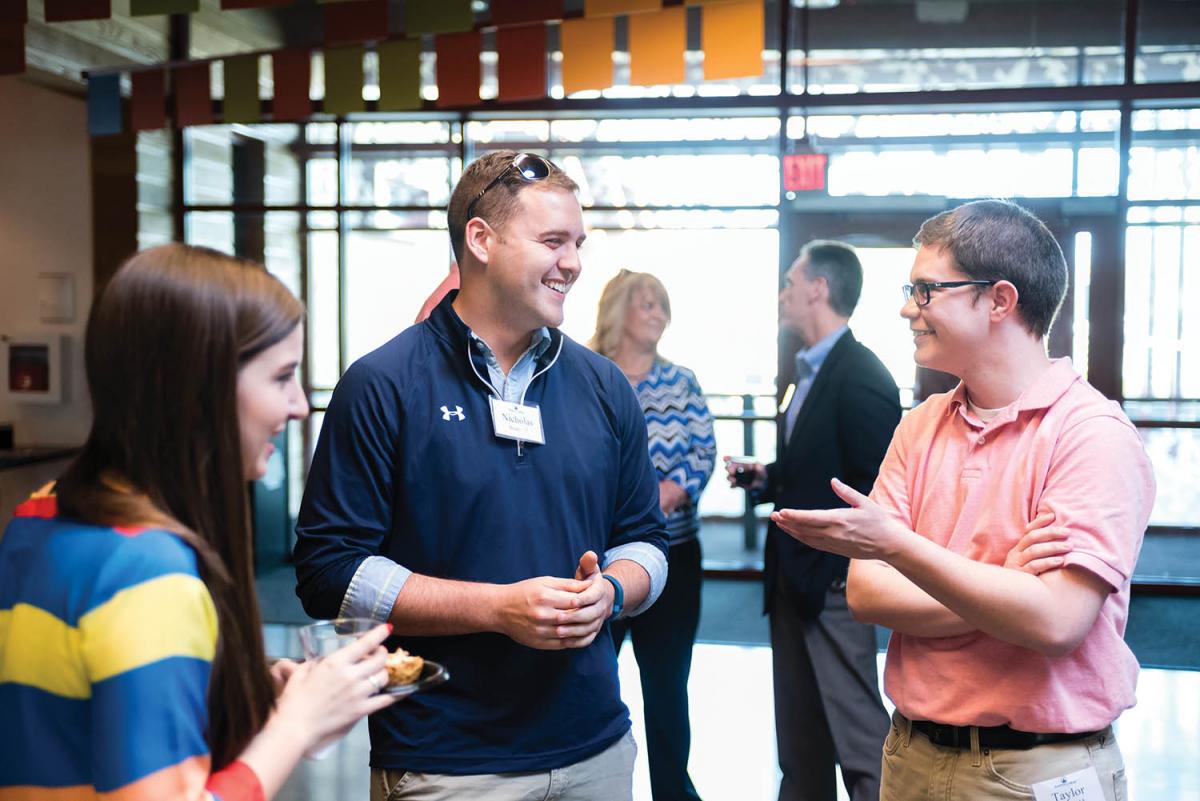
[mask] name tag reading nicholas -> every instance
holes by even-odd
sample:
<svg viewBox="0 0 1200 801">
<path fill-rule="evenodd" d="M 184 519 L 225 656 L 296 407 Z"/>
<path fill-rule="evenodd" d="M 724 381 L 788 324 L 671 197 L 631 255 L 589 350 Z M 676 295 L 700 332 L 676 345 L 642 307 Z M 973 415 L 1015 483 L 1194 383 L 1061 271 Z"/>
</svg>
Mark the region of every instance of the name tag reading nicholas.
<svg viewBox="0 0 1200 801">
<path fill-rule="evenodd" d="M 1036 801 L 1103 801 L 1104 797 L 1100 784 L 1098 774 L 1093 766 L 1082 770 L 1053 779 L 1031 785 Z"/>
<path fill-rule="evenodd" d="M 545 444 L 542 422 L 539 408 L 501 400 L 493 396 L 489 398 L 494 429 L 497 436 L 525 442 Z"/>
</svg>

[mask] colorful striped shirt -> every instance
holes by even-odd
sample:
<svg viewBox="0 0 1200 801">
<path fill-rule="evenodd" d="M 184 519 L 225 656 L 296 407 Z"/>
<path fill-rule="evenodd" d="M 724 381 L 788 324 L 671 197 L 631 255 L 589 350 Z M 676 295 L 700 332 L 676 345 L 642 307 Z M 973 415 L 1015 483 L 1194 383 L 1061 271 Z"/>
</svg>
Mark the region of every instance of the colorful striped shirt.
<svg viewBox="0 0 1200 801">
<path fill-rule="evenodd" d="M 644 379 L 636 383 L 635 390 L 646 419 L 650 458 L 659 478 L 673 480 L 687 492 L 690 502 L 680 507 L 667 518 L 667 527 L 671 546 L 695 539 L 699 530 L 698 504 L 700 496 L 714 469 L 716 450 L 712 418 L 693 371 L 658 358 Z"/>
<path fill-rule="evenodd" d="M 195 552 L 178 537 L 162 530 L 101 527 L 58 517 L 55 497 L 42 494 L 22 503 L 0 542 L 0 727 L 6 742 L 0 750 L 0 801 L 81 801 L 85 799 L 262 801 L 260 780 L 246 764 L 237 761 L 212 776 L 206 739 L 208 682 L 217 640 L 217 619 L 212 599 L 198 574 Z"/>
</svg>

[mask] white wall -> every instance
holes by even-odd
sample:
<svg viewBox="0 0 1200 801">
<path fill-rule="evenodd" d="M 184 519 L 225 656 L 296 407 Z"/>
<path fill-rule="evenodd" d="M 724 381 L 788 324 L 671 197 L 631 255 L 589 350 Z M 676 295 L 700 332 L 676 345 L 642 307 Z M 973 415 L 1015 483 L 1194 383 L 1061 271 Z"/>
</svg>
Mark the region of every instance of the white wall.
<svg viewBox="0 0 1200 801">
<path fill-rule="evenodd" d="M 62 334 L 68 339 L 63 366 L 67 396 L 61 404 L 41 405 L 14 402 L 0 395 L 0 422 L 13 422 L 17 446 L 83 443 L 91 421 L 82 363 L 83 331 L 92 294 L 92 229 L 89 148 L 85 101 L 40 87 L 17 77 L 1 77 L 0 86 L 0 334 Z M 74 276 L 75 318 L 71 323 L 42 323 L 39 318 L 36 277 L 42 272 L 68 273 Z"/>
</svg>

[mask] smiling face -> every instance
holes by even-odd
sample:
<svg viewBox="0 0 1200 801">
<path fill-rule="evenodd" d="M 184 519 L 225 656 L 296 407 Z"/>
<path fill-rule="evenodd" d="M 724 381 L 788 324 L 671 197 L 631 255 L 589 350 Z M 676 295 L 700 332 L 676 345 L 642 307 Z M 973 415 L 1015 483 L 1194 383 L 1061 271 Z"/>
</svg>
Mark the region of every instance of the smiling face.
<svg viewBox="0 0 1200 801">
<path fill-rule="evenodd" d="M 246 481 L 253 481 L 266 474 L 268 461 L 274 450 L 271 440 L 285 429 L 288 420 L 304 418 L 308 412 L 308 406 L 297 376 L 297 368 L 302 357 L 304 332 L 302 325 L 298 325 L 285 338 L 257 355 L 239 369 L 237 383 L 237 405 L 243 467 Z"/>
<path fill-rule="evenodd" d="M 528 333 L 544 326 L 557 327 L 563 323 L 565 297 L 581 273 L 579 250 L 586 236 L 579 202 L 573 193 L 555 188 L 544 189 L 532 186 L 521 191 L 518 197 L 520 208 L 496 233 L 487 251 L 486 277 L 494 296 L 500 300 L 505 324 L 517 333 Z"/>
<path fill-rule="evenodd" d="M 627 306 L 622 334 L 627 341 L 641 349 L 650 350 L 655 349 L 662 336 L 669 321 L 669 316 L 662 298 L 656 290 L 648 286 L 641 286 L 634 290 Z"/>
<path fill-rule="evenodd" d="M 921 366 L 946 372 L 961 377 L 982 351 L 989 331 L 989 310 L 991 305 L 976 286 L 933 289 L 930 304 L 918 308 L 915 294 L 901 308 L 901 316 L 908 321 L 913 335 L 915 348 L 914 359 Z M 919 249 L 910 274 L 910 283 L 971 280 L 968 276 L 956 268 L 950 251 L 924 245 Z"/>
</svg>

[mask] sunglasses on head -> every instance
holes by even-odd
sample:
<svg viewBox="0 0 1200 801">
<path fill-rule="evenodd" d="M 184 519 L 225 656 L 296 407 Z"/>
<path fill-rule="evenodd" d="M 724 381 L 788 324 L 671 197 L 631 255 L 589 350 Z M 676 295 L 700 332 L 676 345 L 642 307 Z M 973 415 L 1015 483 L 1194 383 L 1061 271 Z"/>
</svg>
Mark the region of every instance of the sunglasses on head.
<svg viewBox="0 0 1200 801">
<path fill-rule="evenodd" d="M 487 192 L 499 183 L 511 172 L 515 172 L 519 178 L 527 183 L 533 183 L 547 178 L 551 170 L 551 165 L 549 161 L 538 155 L 527 153 L 518 153 L 503 171 L 499 174 L 472 199 L 467 208 L 466 220 L 473 219 L 475 207 Z"/>
</svg>

